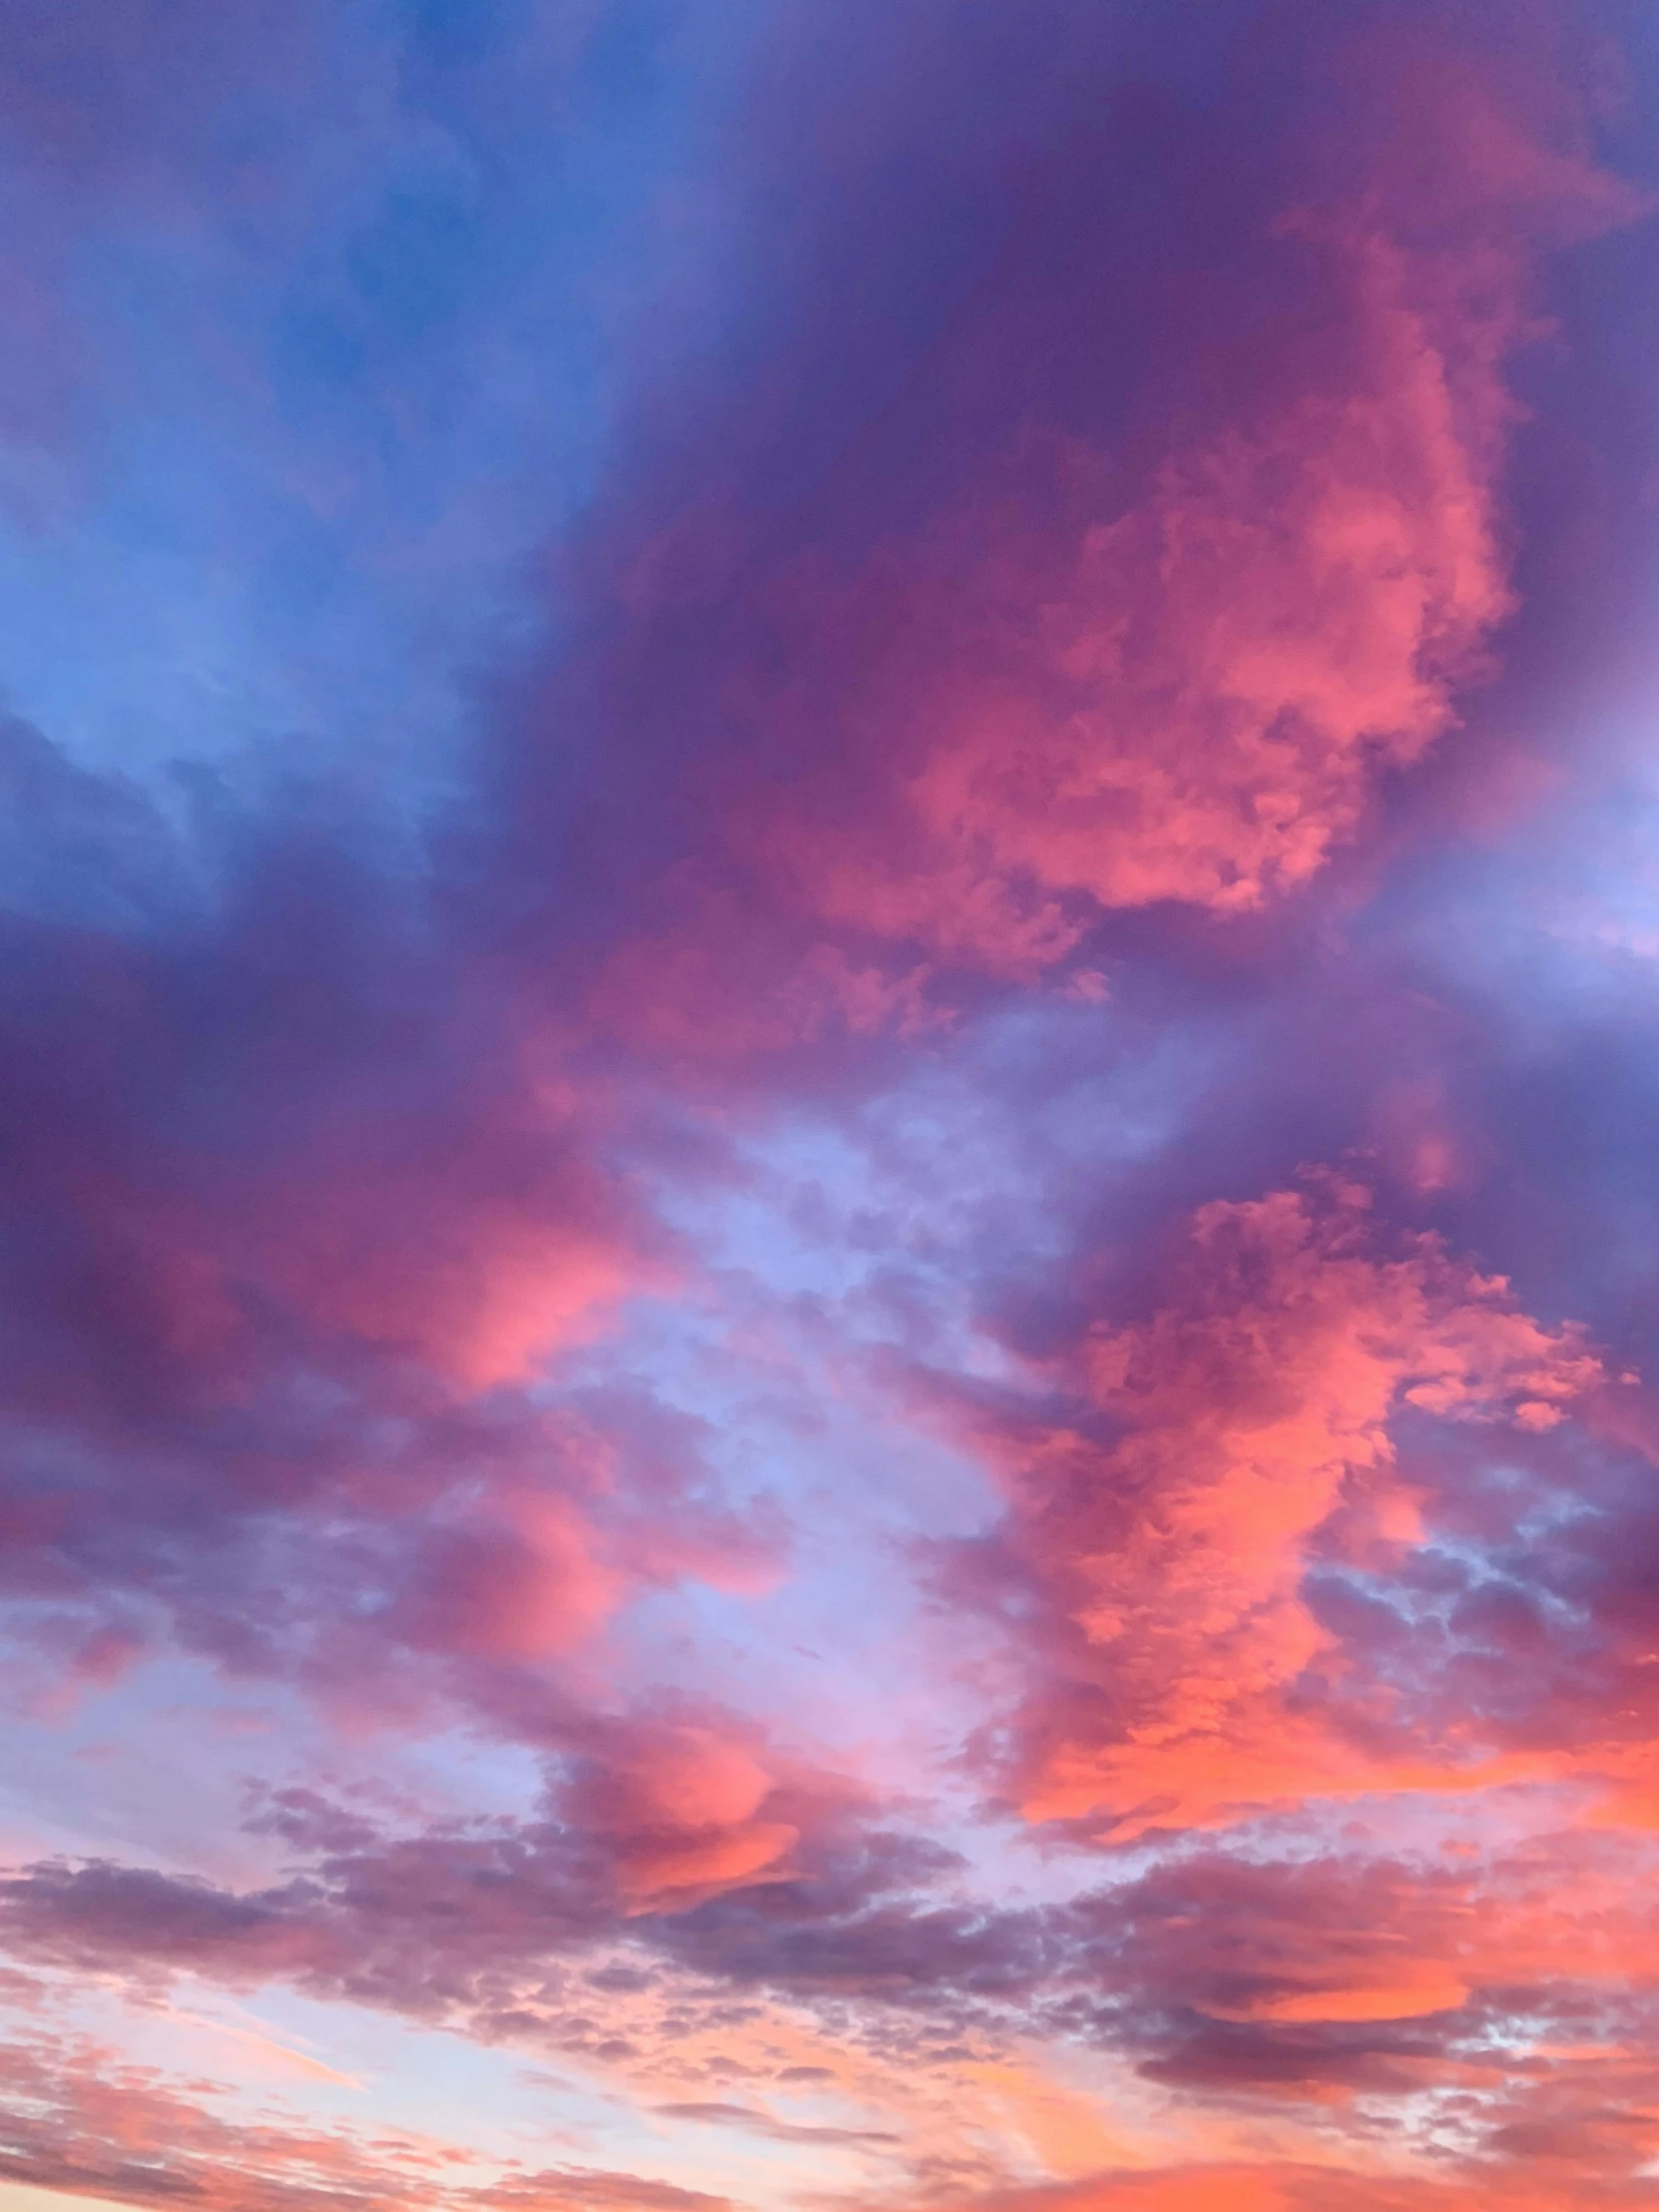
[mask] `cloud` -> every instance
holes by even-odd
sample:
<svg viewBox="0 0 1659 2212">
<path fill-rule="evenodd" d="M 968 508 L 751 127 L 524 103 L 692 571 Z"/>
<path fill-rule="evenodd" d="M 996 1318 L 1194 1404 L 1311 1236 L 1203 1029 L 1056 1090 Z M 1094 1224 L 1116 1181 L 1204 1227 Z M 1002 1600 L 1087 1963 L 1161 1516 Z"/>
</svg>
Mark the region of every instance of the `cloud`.
<svg viewBox="0 0 1659 2212">
<path fill-rule="evenodd" d="M 697 1721 L 647 1721 L 629 1730 L 611 1732 L 580 1765 L 559 1800 L 565 1811 L 608 1842 L 617 1881 L 630 1911 L 644 1911 L 788 1876 L 801 1832 L 792 1822 L 766 1815 L 779 1798 L 779 1775 L 755 1747 Z"/>
<path fill-rule="evenodd" d="M 430 2145 L 381 2142 L 371 2150 L 341 2131 L 288 2129 L 269 2124 L 237 2125 L 140 2068 L 109 2064 L 109 2054 L 41 2038 L 10 2046 L 3 2061 L 7 2115 L 0 2127 L 0 2163 L 9 2181 L 141 2205 L 198 2200 L 209 2194 L 229 2205 L 257 2209 L 391 2201 L 419 2205 L 439 2200 Z"/>
<path fill-rule="evenodd" d="M 104 1861 L 43 1863 L 17 1871 L 0 1900 L 7 1941 L 19 1958 L 146 1983 L 193 1971 L 243 1987 L 273 1980 L 439 2019 L 511 2011 L 524 1982 L 626 1935 L 675 1956 L 674 1926 L 686 1925 L 688 1950 L 698 1949 L 697 1913 L 730 1895 L 758 1902 L 779 1891 L 782 1926 L 845 1915 L 935 1874 L 949 1856 L 875 1827 L 880 1802 L 842 1777 L 779 1750 L 755 1724 L 705 1703 L 623 1713 L 570 1707 L 536 1818 L 442 1824 L 399 1835 L 302 1788 L 269 1793 L 257 1802 L 249 1825 L 296 1855 L 287 1879 L 241 1895 L 212 1883 Z M 721 1972 L 719 1923 L 701 1932 L 709 1967 Z"/>
<path fill-rule="evenodd" d="M 784 2121 L 755 2107 L 715 2101 L 667 2103 L 657 2108 L 666 2117 L 733 2126 L 780 2141 L 855 2147 L 892 2145 L 901 2139 L 889 2131 L 807 2125 Z"/>
<path fill-rule="evenodd" d="M 1174 903 L 1234 918 L 1305 888 L 1376 813 L 1379 795 L 1447 733 L 1516 601 L 1502 471 L 1521 408 L 1505 378 L 1516 352 L 1536 336 L 1542 259 L 1636 217 L 1641 197 L 1594 166 L 1584 106 L 1526 37 L 1504 59 L 1409 10 L 1381 62 L 1367 21 L 1288 52 L 1271 101 L 1204 102 L 1176 58 L 1070 23 L 1067 68 L 983 27 L 954 60 L 963 116 L 1004 83 L 1003 124 L 969 147 L 937 112 L 902 124 L 939 137 L 938 176 L 918 189 L 938 228 L 875 227 L 846 175 L 822 185 L 843 230 L 820 257 L 822 290 L 804 301 L 781 273 L 759 360 L 727 358 L 719 478 L 688 492 L 651 442 L 662 478 L 642 485 L 624 468 L 577 654 L 552 677 L 501 770 L 515 813 L 503 877 L 530 877 L 529 828 L 586 790 L 618 850 L 651 851 L 656 875 L 588 1003 L 592 1022 L 682 1069 L 754 1062 L 883 1030 L 914 1036 L 946 1016 L 965 972 L 1031 981 L 1070 958 L 1107 917 Z M 911 363 L 910 386 L 842 435 L 835 469 L 789 505 L 804 465 L 801 423 L 773 399 L 784 362 L 815 392 L 827 358 L 881 344 Z M 595 721 L 627 732 L 637 768 L 595 774 L 543 755 L 543 732 Z M 853 181 L 876 170 L 898 125 L 870 87 L 857 148 L 826 134 Z M 984 257 L 944 289 L 926 245 L 982 211 Z M 546 926 L 565 943 L 586 919 L 544 905 Z M 1192 137 L 1224 150 L 1225 193 Z M 1137 72 L 1158 94 L 1119 117 Z M 666 480 L 685 505 L 652 508 Z"/>
<path fill-rule="evenodd" d="M 224 2118 L 202 2100 L 215 2085 L 194 2082 L 188 2094 L 145 2069 L 109 2063 L 109 2052 L 41 2036 L 9 2049 L 0 2065 L 7 2093 L 6 2116 L 0 2123 L 0 2170 L 9 2181 L 140 2206 L 211 2201 L 245 2212 L 296 2212 L 302 2207 L 373 2205 L 534 2212 L 723 2212 L 728 2200 L 626 2173 L 569 2167 L 513 2173 L 487 2186 L 466 2186 L 452 2175 L 457 2161 L 452 2146 L 380 2129 L 367 2141 L 342 2128 L 305 2131 L 266 2117 Z"/>
<path fill-rule="evenodd" d="M 1381 2140 L 1406 2150 L 1425 2110 L 1456 2167 L 1525 2202 L 1525 2176 L 1541 2145 L 1591 2187 L 1634 2176 L 1653 2148 L 1651 2030 L 1659 2009 L 1650 1840 L 1569 1829 L 1496 1850 L 1376 1854 L 1348 1828 L 1269 1857 L 1270 1836 L 1185 1852 L 1048 1907 L 942 1908 L 917 1886 L 939 1870 L 874 1852 L 814 1879 L 770 1880 L 641 1912 L 604 1881 L 610 1839 L 544 1830 L 389 1839 L 339 1831 L 327 1810 L 291 1807 L 290 1834 L 334 1839 L 281 1889 L 244 1897 L 118 1867 L 34 1868 L 7 1886 L 4 1926 L 9 1948 L 44 1970 L 99 1975 L 136 1990 L 185 1972 L 236 1986 L 285 1983 L 629 2074 L 642 2071 L 666 2114 L 794 2142 L 875 2149 L 941 2132 L 939 2112 L 879 2090 L 898 2055 L 946 2113 L 995 2090 L 1012 2052 L 1053 2042 L 1129 2062 L 1129 2088 L 1179 2097 L 1181 2107 L 1313 2130 L 1324 2156 L 1360 2160 Z M 861 2067 L 841 2080 L 822 2066 L 788 2068 L 903 2118 L 903 2127 L 786 2118 L 720 2090 L 769 2075 L 816 2012 L 828 2037 L 853 2032 Z M 1064 2087 L 1039 2077 L 1026 2102 L 1064 2101 Z M 629 1965 L 589 1965 L 625 1936 Z M 661 2098 L 665 2081 L 703 2089 Z"/>
<path fill-rule="evenodd" d="M 955 1584 L 1019 1620 L 1039 1677 L 1011 1731 L 1008 1787 L 1031 1820 L 1092 1820 L 1115 1836 L 1236 1818 L 1243 1808 L 1382 1787 L 1455 1786 L 1459 1768 L 1490 1748 L 1451 1737 L 1440 1744 L 1389 1742 L 1388 1689 L 1365 1683 L 1363 1651 L 1341 1649 L 1303 1587 L 1322 1536 L 1398 1553 L 1422 1536 L 1417 1495 L 1399 1476 L 1390 1424 L 1401 1417 L 1510 1425 L 1525 1435 L 1548 1434 L 1603 1373 L 1577 1331 L 1545 1329 L 1515 1308 L 1507 1283 L 1454 1262 L 1432 1238 L 1380 1246 L 1366 1188 L 1334 1178 L 1256 1200 L 1211 1202 L 1184 1225 L 1142 1322 L 1090 1326 L 1070 1355 L 1073 1403 L 1016 1408 L 983 1439 L 1011 1498 L 1005 1527 L 960 1555 Z"/>
<path fill-rule="evenodd" d="M 998 2192 L 958 2202 L 993 2212 L 1202 2212 L 1221 2201 L 1241 2212 L 1479 2212 L 1509 2204 L 1532 2207 L 1534 2212 L 1568 2212 L 1573 2204 L 1601 2205 L 1613 2212 L 1632 2212 L 1654 2201 L 1651 2185 L 1639 2180 L 1578 2196 L 1541 2176 L 1495 2184 L 1486 2175 L 1466 2181 L 1360 2171 L 1335 2165 L 1252 2163 L 1191 2166 L 1155 2172 L 1124 2171 L 1057 2185 Z"/>
</svg>

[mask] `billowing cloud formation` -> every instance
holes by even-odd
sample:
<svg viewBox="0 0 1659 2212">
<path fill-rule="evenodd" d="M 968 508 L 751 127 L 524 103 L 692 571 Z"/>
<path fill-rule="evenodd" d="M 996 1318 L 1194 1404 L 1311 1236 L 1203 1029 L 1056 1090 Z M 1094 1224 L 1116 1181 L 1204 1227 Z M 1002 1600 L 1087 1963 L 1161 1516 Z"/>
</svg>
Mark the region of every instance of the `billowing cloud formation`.
<svg viewBox="0 0 1659 2212">
<path fill-rule="evenodd" d="M 1382 1782 L 1452 1785 L 1475 1745 L 1413 1743 L 1390 1776 L 1373 1771 L 1392 1721 L 1387 1695 L 1351 1695 L 1340 1644 L 1303 1595 L 1313 1547 L 1324 1531 L 1363 1556 L 1422 1538 L 1418 1499 L 1400 1475 L 1388 1424 L 1396 1411 L 1451 1421 L 1504 1421 L 1530 1434 L 1550 1431 L 1603 1372 L 1574 1330 L 1548 1331 L 1514 1309 L 1506 1283 L 1453 1263 L 1430 1237 L 1395 1259 L 1373 1256 L 1368 1193 L 1340 1182 L 1201 1208 L 1181 1240 L 1147 1321 L 1127 1328 L 1091 1327 L 1076 1356 L 1088 1429 L 1026 1420 L 1007 1439 L 1017 1503 L 996 1559 L 1008 1581 L 1043 1592 L 1035 1614 L 1057 1665 L 1030 1713 L 1019 1795 L 1033 1819 L 1104 1816 L 1118 1833 L 1163 1820 L 1182 1828 L 1259 1803 L 1368 1790 Z"/>
<path fill-rule="evenodd" d="M 717 1037 L 746 1054 L 833 1028 L 924 1030 L 927 983 L 941 965 L 1032 979 L 1077 949 L 1104 913 L 1172 902 L 1239 915 L 1307 885 L 1357 830 L 1379 789 L 1446 732 L 1515 596 L 1501 475 L 1521 408 L 1506 375 L 1540 334 L 1539 268 L 1550 250 L 1635 220 L 1640 196 L 1593 164 L 1579 111 L 1547 81 L 1548 45 L 1473 63 L 1432 22 L 1319 40 L 1317 85 L 1272 118 L 1280 139 L 1232 111 L 1207 119 L 1230 157 L 1229 200 L 1198 200 L 1184 143 L 1137 146 L 1165 204 L 1151 245 L 1123 231 L 1125 89 L 1169 67 L 1099 31 L 1096 131 L 1074 110 L 1084 95 L 1048 82 L 1053 144 L 988 142 L 921 203 L 942 226 L 983 203 L 1003 230 L 988 291 L 953 299 L 929 334 L 935 383 L 851 432 L 850 481 L 880 464 L 905 486 L 854 519 L 828 489 L 824 538 L 799 547 L 799 518 L 759 489 L 759 512 L 735 518 L 729 481 L 643 533 L 618 587 L 626 613 L 545 712 L 655 723 L 638 672 L 655 663 L 699 733 L 697 809 L 712 780 L 731 826 L 725 866 L 680 859 L 670 922 L 616 956 L 595 1018 L 697 1054 Z M 922 240 L 858 209 L 848 224 L 895 282 Z M 726 472 L 777 469 L 765 387 Z M 782 976 L 756 918 L 777 909 L 795 960 Z M 1192 257 L 1192 294 L 1143 256 Z M 1141 381 L 1160 374 L 1176 379 L 1175 405 Z M 1292 85 L 1310 62 L 1282 55 Z"/>
<path fill-rule="evenodd" d="M 1628 212 L 1618 187 L 1527 132 L 1479 80 L 1431 82 L 1434 55 L 1415 56 L 1392 126 L 1413 143 L 1417 175 L 1388 160 L 1346 186 L 1353 199 L 1287 206 L 1273 227 L 1288 253 L 1314 265 L 1319 323 L 1290 331 L 1284 357 L 1252 362 L 1253 397 L 1220 431 L 1158 457 L 1145 490 L 1125 503 L 1118 463 L 1067 443 L 1048 454 L 1050 507 L 1084 519 L 1056 539 L 990 507 L 953 522 L 934 560 L 943 574 L 911 600 L 902 574 L 880 580 L 889 646 L 872 696 L 856 707 L 877 750 L 912 756 L 900 869 L 871 868 L 861 837 L 807 863 L 834 920 L 919 937 L 945 950 L 1024 965 L 1059 955 L 1084 924 L 1064 917 L 1067 895 L 1109 908 L 1178 899 L 1228 913 L 1306 883 L 1354 828 L 1376 775 L 1414 758 L 1448 725 L 1453 680 L 1468 677 L 1511 598 L 1498 526 L 1497 473 L 1515 405 L 1500 378 L 1505 356 L 1525 333 L 1529 250 Z"/>
<path fill-rule="evenodd" d="M 21 7 L 1 26 L 0 462 L 0 1604 L 9 1759 L 0 1798 L 0 2177 L 30 2198 L 450 2211 L 1437 2212 L 1659 2203 L 1659 1792 L 1654 914 L 1646 580 L 1653 570 L 1656 54 L 1625 0 L 1084 5 L 894 11 L 367 0 L 348 9 Z"/>
</svg>

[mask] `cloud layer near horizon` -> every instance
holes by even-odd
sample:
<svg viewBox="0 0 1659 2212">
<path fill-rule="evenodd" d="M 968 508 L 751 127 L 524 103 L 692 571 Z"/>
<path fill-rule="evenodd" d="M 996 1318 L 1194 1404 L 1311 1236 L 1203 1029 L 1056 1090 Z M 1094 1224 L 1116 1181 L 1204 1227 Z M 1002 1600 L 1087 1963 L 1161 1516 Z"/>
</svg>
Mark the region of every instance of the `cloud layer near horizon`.
<svg viewBox="0 0 1659 2212">
<path fill-rule="evenodd" d="M 27 0 L 0 27 L 0 1678 L 12 1751 L 0 1800 L 0 2199 L 372 2212 L 1458 2212 L 1659 2206 L 1657 1022 L 1659 788 L 1648 753 L 1659 58 L 1646 14 L 1617 0 L 898 9 L 478 0 L 57 8 Z"/>
</svg>

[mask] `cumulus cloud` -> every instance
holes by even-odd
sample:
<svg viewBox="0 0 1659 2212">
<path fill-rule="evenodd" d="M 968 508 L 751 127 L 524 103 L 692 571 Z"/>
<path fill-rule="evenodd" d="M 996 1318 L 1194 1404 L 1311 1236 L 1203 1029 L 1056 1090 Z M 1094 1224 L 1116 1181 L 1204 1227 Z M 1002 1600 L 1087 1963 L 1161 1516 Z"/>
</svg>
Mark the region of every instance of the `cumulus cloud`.
<svg viewBox="0 0 1659 2212">
<path fill-rule="evenodd" d="M 1389 1423 L 1413 1414 L 1548 1433 L 1603 1373 L 1574 1329 L 1546 1329 L 1516 1309 L 1507 1284 L 1453 1261 L 1431 1237 L 1381 1247 L 1365 1187 L 1333 1178 L 1257 1200 L 1212 1202 L 1177 1237 L 1144 1321 L 1091 1326 L 1071 1352 L 1073 1402 L 1016 1410 L 987 1443 L 1012 1499 L 1004 1530 L 961 1556 L 957 1586 L 1002 1601 L 1033 1647 L 1040 1679 L 1015 1727 L 1009 1786 L 1030 1819 L 1094 1819 L 1112 1836 L 1236 1817 L 1243 1808 L 1382 1786 L 1455 1786 L 1459 1767 L 1490 1748 L 1451 1736 L 1437 1746 L 1390 1734 L 1387 1686 L 1366 1683 L 1364 1649 L 1341 1647 L 1303 1588 L 1321 1532 L 1401 1552 L 1423 1538 L 1418 1496 L 1400 1475 Z"/>
</svg>

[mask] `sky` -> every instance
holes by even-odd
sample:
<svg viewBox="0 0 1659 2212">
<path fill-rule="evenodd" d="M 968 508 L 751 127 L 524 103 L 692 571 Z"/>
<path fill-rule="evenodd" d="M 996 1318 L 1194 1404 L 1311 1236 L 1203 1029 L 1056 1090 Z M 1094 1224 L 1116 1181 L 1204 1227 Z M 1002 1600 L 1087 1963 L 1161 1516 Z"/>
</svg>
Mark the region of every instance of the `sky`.
<svg viewBox="0 0 1659 2212">
<path fill-rule="evenodd" d="M 1659 2212 L 1659 14 L 1638 0 L 8 0 L 0 45 L 0 2212 Z"/>
</svg>

